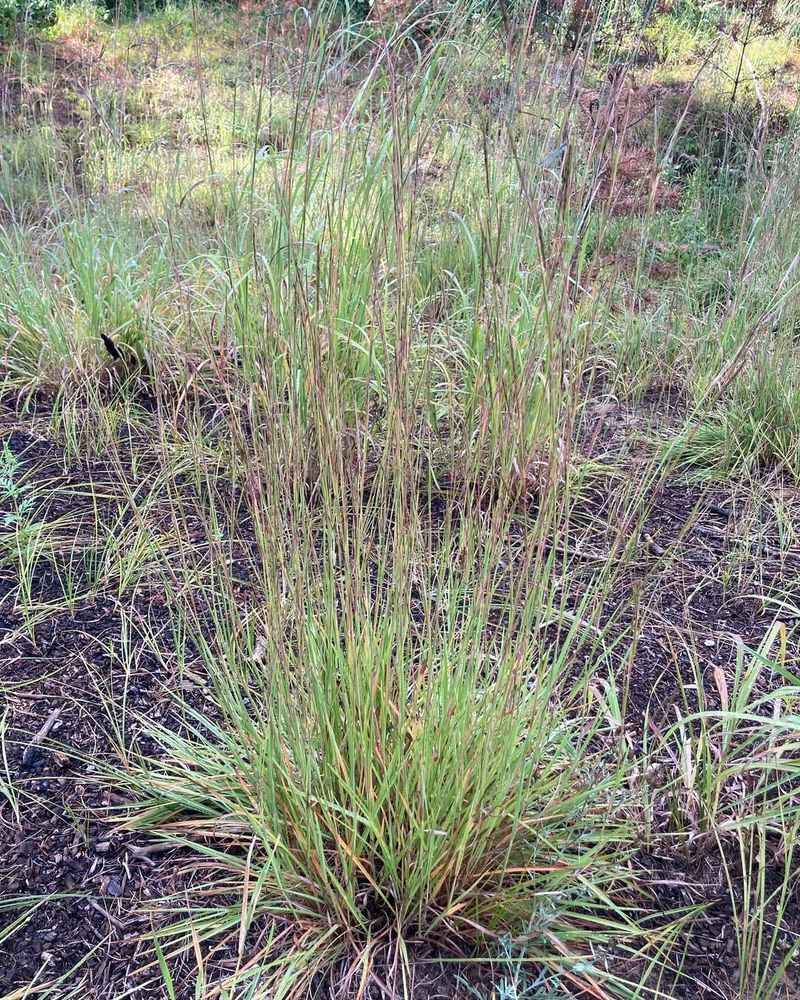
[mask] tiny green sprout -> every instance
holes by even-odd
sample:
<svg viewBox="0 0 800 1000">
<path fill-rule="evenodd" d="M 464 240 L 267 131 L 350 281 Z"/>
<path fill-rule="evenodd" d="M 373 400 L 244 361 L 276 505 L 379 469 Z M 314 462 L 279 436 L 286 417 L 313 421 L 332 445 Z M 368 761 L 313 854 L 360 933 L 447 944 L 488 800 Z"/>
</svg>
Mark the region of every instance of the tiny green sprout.
<svg viewBox="0 0 800 1000">
<path fill-rule="evenodd" d="M 20 465 L 19 459 L 15 456 L 7 441 L 0 452 L 0 503 L 11 505 L 13 509 L 5 512 L 2 519 L 3 526 L 12 527 L 22 521 L 31 511 L 33 499 L 28 493 L 28 488 L 18 482 L 18 476 Z"/>
</svg>

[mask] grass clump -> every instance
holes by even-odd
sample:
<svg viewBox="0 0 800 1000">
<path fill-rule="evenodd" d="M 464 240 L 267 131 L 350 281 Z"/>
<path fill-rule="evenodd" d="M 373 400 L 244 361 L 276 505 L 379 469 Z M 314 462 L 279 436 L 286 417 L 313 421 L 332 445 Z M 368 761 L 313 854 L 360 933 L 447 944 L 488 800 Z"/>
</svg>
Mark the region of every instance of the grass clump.
<svg viewBox="0 0 800 1000">
<path fill-rule="evenodd" d="M 525 662 L 530 652 L 510 650 L 491 659 L 480 654 L 475 621 L 416 650 L 392 618 L 364 626 L 312 621 L 303 626 L 296 654 L 290 661 L 267 654 L 258 673 L 248 669 L 249 687 L 231 684 L 226 690 L 220 727 L 196 716 L 188 739 L 163 730 L 150 731 L 164 751 L 160 763 L 126 773 L 125 782 L 142 789 L 128 827 L 156 829 L 195 850 L 215 873 L 208 888 L 226 885 L 242 903 L 215 906 L 211 898 L 198 913 L 160 932 L 170 943 L 226 933 L 242 943 L 268 920 L 270 932 L 246 962 L 264 994 L 286 978 L 286 969 L 271 970 L 272 937 L 285 924 L 304 927 L 303 952 L 289 952 L 283 962 L 305 981 L 346 969 L 364 984 L 374 976 L 410 982 L 410 957 L 420 942 L 436 943 L 442 955 L 463 956 L 506 934 L 520 941 L 542 961 L 577 969 L 587 940 L 606 941 L 615 928 L 605 896 L 625 882 L 610 850 L 625 841 L 624 826 L 613 810 L 618 793 L 613 780 L 586 781 L 591 770 L 590 731 L 564 716 L 555 724 L 550 706 L 552 667 Z"/>
<path fill-rule="evenodd" d="M 721 401 L 695 426 L 686 431 L 684 436 L 675 440 L 671 448 L 681 462 L 720 476 L 732 474 L 752 475 L 769 468 L 776 468 L 784 471 L 794 478 L 800 469 L 800 389 L 797 370 L 790 364 L 779 370 L 775 368 L 772 352 L 754 360 Z"/>
</svg>

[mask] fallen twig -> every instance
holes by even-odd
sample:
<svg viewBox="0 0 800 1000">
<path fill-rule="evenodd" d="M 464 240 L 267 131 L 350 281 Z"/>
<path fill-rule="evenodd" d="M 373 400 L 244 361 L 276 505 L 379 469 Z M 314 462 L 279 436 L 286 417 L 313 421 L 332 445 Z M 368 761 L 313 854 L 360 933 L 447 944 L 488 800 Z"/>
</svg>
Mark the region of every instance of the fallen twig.
<svg viewBox="0 0 800 1000">
<path fill-rule="evenodd" d="M 151 855 L 169 850 L 175 846 L 171 843 L 167 842 L 156 842 L 152 844 L 143 846 L 131 845 L 126 845 L 126 850 L 136 858 L 147 862 L 152 865 L 156 864 L 151 860 Z"/>
<path fill-rule="evenodd" d="M 96 911 L 101 914 L 114 926 L 121 931 L 125 931 L 127 926 L 124 922 L 115 917 L 94 900 L 89 900 L 89 905 Z"/>
<path fill-rule="evenodd" d="M 48 735 L 59 718 L 63 710 L 63 706 L 59 706 L 50 713 L 41 728 L 34 736 L 23 753 L 22 760 L 23 766 L 29 766 L 33 758 L 37 748 Z"/>
</svg>

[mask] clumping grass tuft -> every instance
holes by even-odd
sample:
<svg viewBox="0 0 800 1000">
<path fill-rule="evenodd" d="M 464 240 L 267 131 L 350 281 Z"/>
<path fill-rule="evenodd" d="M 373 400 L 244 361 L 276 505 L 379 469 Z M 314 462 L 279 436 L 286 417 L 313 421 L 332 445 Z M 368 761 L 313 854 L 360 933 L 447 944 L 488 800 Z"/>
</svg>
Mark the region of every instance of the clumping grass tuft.
<svg viewBox="0 0 800 1000">
<path fill-rule="evenodd" d="M 625 826 L 614 807 L 619 792 L 613 775 L 589 781 L 595 763 L 589 745 L 594 728 L 552 713 L 552 677 L 522 649 L 490 659 L 479 655 L 474 623 L 415 652 L 395 620 L 378 620 L 372 625 L 348 625 L 340 636 L 336 621 L 305 623 L 295 657 L 273 663 L 267 654 L 257 672 L 237 666 L 251 679 L 247 688 L 226 684 L 221 725 L 195 715 L 186 738 L 158 726 L 148 731 L 161 747 L 158 762 L 137 762 L 121 778 L 140 795 L 125 826 L 156 829 L 197 852 L 212 875 L 209 892 L 226 885 L 240 901 L 229 906 L 206 904 L 197 924 L 192 916 L 161 932 L 174 945 L 195 931 L 202 938 L 227 933 L 242 943 L 269 919 L 304 927 L 305 978 L 344 962 L 351 976 L 367 981 L 372 973 L 407 978 L 413 947 L 423 940 L 454 956 L 506 935 L 525 944 L 544 962 L 577 964 L 585 941 L 606 939 L 615 926 L 605 896 L 626 881 L 611 851 L 625 843 Z M 264 992 L 272 982 L 268 957 L 275 945 L 270 936 L 247 960 L 253 974 L 259 969 Z M 298 973 L 300 955 L 285 958 Z M 620 913 L 618 932 L 627 924 Z"/>
<path fill-rule="evenodd" d="M 789 357 L 782 368 L 775 367 L 775 356 L 782 348 L 776 344 L 776 349 L 753 361 L 731 387 L 725 397 L 695 424 L 670 443 L 668 452 L 680 462 L 696 469 L 702 475 L 712 474 L 721 477 L 733 474 L 749 475 L 771 468 L 785 471 L 795 479 L 800 473 L 800 384 L 796 367 Z"/>
</svg>

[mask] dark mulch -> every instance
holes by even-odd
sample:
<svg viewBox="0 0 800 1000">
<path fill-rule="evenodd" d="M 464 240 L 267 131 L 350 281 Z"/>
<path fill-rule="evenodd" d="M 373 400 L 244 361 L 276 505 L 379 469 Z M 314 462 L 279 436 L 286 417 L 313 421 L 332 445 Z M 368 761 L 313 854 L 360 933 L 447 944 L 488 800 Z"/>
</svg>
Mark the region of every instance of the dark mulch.
<svg viewBox="0 0 800 1000">
<path fill-rule="evenodd" d="M 174 859 L 138 857 L 132 837 L 114 835 L 104 819 L 120 800 L 94 777 L 101 762 L 119 763 L 115 736 L 108 724 L 104 699 L 122 700 L 123 687 L 129 714 L 129 742 L 135 739 L 137 712 L 178 728 L 177 703 L 170 695 L 174 682 L 155 658 L 144 651 L 125 677 L 112 653 L 122 640 L 123 616 L 115 601 L 101 597 L 86 599 L 72 611 L 48 617 L 25 634 L 18 614 L 0 611 L 0 643 L 5 643 L 0 673 L 11 721 L 7 765 L 20 792 L 20 823 L 6 803 L 0 827 L 0 896 L 60 895 L 37 909 L 32 919 L 0 948 L 0 989 L 28 982 L 38 973 L 39 979 L 63 974 L 94 949 L 84 969 L 90 985 L 98 991 L 114 984 L 128 983 L 143 954 L 138 935 L 149 928 L 147 918 L 136 914 L 137 905 L 180 886 Z M 164 605 L 152 604 L 126 612 L 129 624 L 138 613 L 165 621 Z M 37 744 L 35 738 L 55 711 L 59 713 L 48 737 Z M 48 594 L 47 569 L 43 567 L 41 597 Z"/>
<path fill-rule="evenodd" d="M 747 884 L 740 874 L 741 866 L 736 846 L 724 844 L 722 850 L 702 851 L 689 858 L 680 852 L 656 848 L 638 853 L 633 860 L 644 882 L 649 885 L 656 913 L 698 907 L 699 911 L 677 950 L 683 963 L 683 976 L 675 984 L 667 974 L 662 987 L 678 1000 L 693 1000 L 697 998 L 721 998 L 739 1000 L 743 995 L 737 981 L 739 960 L 736 935 L 737 920 L 746 907 Z M 777 954 L 780 958 L 796 944 L 800 923 L 800 902 L 795 894 L 789 900 L 783 916 L 782 929 L 778 935 Z M 779 894 L 784 872 L 780 859 L 773 858 L 765 873 L 766 892 Z M 790 998 L 797 996 L 788 984 L 778 995 Z M 800 972 L 800 966 L 794 961 L 784 982 L 791 983 L 792 971 Z M 775 927 L 772 911 L 768 918 Z"/>
<path fill-rule="evenodd" d="M 127 607 L 111 596 L 89 592 L 68 609 L 63 606 L 63 568 L 42 557 L 32 574 L 31 607 L 53 607 L 57 610 L 27 618 L 14 602 L 19 579 L 13 563 L 0 564 L 0 683 L 9 720 L 6 751 L 9 775 L 20 792 L 18 823 L 8 802 L 0 810 L 0 898 L 57 896 L 37 907 L 30 920 L 0 946 L 0 993 L 28 982 L 55 979 L 89 956 L 71 983 L 85 978 L 88 995 L 114 996 L 133 983 L 145 952 L 139 939 L 150 923 L 138 908 L 154 897 L 176 890 L 182 881 L 174 858 L 137 856 L 133 837 L 114 835 L 106 819 L 119 799 L 95 778 L 98 763 L 118 764 L 117 738 L 108 721 L 107 703 L 126 699 L 129 746 L 136 739 L 137 714 L 180 726 L 174 693 L 176 680 L 141 639 L 145 624 L 151 631 L 167 624 L 169 615 L 159 592 L 141 593 Z M 32 426 L 24 431 L 15 419 L 11 429 L 0 436 L 21 462 L 21 472 L 38 481 L 64 486 L 111 481 L 102 463 L 69 463 L 61 448 Z M 71 505 L 62 498 L 37 512 L 50 520 L 72 513 L 80 524 L 86 501 L 76 494 Z M 117 656 L 124 633 L 137 652 L 124 671 Z M 34 903 L 1 915 L 7 925 Z M 156 986 L 137 995 L 162 997 L 163 987 Z M 48 735 L 37 743 L 37 735 L 56 714 Z M 202 702 L 202 696 L 183 693 L 186 699 Z"/>
</svg>

